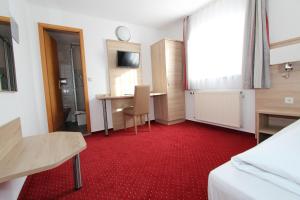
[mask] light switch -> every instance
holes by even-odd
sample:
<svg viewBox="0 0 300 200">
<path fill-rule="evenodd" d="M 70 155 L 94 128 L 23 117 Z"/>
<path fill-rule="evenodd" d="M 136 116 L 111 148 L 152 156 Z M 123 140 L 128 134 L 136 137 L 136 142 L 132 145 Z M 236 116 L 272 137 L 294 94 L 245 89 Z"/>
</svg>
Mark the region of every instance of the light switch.
<svg viewBox="0 0 300 200">
<path fill-rule="evenodd" d="M 292 97 L 285 97 L 284 100 L 285 104 L 294 104 L 294 98 Z"/>
</svg>

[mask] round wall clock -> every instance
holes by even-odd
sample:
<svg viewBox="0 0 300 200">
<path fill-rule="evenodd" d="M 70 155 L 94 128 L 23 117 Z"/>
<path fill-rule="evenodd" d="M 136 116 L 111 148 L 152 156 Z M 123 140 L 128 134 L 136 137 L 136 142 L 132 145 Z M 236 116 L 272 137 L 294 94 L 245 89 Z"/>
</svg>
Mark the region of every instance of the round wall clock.
<svg viewBox="0 0 300 200">
<path fill-rule="evenodd" d="M 129 29 L 127 27 L 123 26 L 118 26 L 115 31 L 116 37 L 119 39 L 117 40 L 124 41 L 129 41 L 131 39 L 131 35 Z"/>
</svg>

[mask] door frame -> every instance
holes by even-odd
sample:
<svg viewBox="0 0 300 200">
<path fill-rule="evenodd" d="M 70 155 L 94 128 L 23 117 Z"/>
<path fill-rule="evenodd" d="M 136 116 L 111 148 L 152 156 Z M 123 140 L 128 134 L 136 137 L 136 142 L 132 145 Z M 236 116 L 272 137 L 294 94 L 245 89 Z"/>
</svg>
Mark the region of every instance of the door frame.
<svg viewBox="0 0 300 200">
<path fill-rule="evenodd" d="M 10 24 L 11 22 L 10 21 L 10 17 L 2 16 L 0 16 L 0 23 L 5 24 Z"/>
<path fill-rule="evenodd" d="M 47 114 L 48 126 L 48 130 L 49 132 L 53 132 L 52 111 L 51 112 L 50 90 L 48 80 L 47 68 L 45 43 L 44 36 L 44 31 L 49 30 L 62 32 L 77 33 L 79 34 L 80 40 L 80 49 L 81 59 L 82 71 L 83 79 L 84 91 L 85 109 L 86 115 L 87 131 L 91 133 L 90 115 L 89 102 L 88 93 L 88 89 L 85 57 L 84 44 L 83 30 L 78 28 L 69 27 L 57 25 L 48 24 L 44 23 L 38 23 L 39 36 L 40 48 L 42 67 L 42 68 L 44 87 L 46 106 Z"/>
</svg>

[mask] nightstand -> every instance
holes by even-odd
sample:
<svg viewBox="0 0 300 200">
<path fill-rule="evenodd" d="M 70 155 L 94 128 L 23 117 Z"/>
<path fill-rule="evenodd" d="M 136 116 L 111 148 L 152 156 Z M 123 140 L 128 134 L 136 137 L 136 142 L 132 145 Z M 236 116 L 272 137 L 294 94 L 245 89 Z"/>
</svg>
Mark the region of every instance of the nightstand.
<svg viewBox="0 0 300 200">
<path fill-rule="evenodd" d="M 273 109 L 269 108 L 271 109 L 260 109 L 256 111 L 256 135 L 257 143 L 259 143 L 270 137 L 278 132 L 287 126 L 300 118 L 300 110 L 298 109 Z"/>
</svg>

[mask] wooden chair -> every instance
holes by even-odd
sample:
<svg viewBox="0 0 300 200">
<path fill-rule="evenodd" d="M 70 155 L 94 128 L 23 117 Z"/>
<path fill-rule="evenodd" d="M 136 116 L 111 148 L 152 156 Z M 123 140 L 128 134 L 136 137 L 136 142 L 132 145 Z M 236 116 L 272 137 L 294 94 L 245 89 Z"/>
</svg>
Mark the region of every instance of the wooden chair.
<svg viewBox="0 0 300 200">
<path fill-rule="evenodd" d="M 140 117 L 140 121 L 142 125 L 143 116 L 147 115 L 148 127 L 150 132 L 151 130 L 151 128 L 149 116 L 149 107 L 150 91 L 150 87 L 145 85 L 138 85 L 140 86 L 135 86 L 134 99 L 134 105 L 130 107 L 128 107 L 123 110 L 124 118 L 124 127 L 126 130 L 126 120 L 128 116 L 134 119 L 135 134 L 137 134 L 137 117 Z"/>
</svg>

